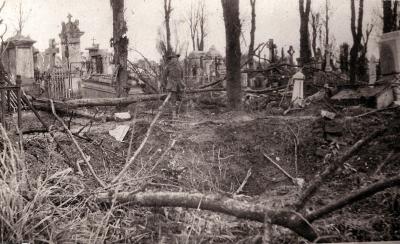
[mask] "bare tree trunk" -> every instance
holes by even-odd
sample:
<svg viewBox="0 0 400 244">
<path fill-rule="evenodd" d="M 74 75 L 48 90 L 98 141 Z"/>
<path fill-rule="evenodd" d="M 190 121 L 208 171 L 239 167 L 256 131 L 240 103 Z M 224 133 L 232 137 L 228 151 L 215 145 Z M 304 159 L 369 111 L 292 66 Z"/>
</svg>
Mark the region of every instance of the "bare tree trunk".
<svg viewBox="0 0 400 244">
<path fill-rule="evenodd" d="M 128 79 L 127 65 L 128 47 L 129 40 L 126 36 L 127 28 L 126 22 L 124 18 L 124 0 L 110 0 L 113 12 L 113 36 L 114 58 L 114 63 L 116 67 L 118 73 L 116 83 L 116 87 L 117 97 L 124 97 L 128 96 L 129 88 L 127 83 Z"/>
<path fill-rule="evenodd" d="M 167 46 L 167 55 L 171 54 L 172 53 L 171 38 L 170 19 L 172 10 L 171 5 L 171 1 L 173 0 L 164 0 L 164 9 L 166 30 Z"/>
<path fill-rule="evenodd" d="M 301 62 L 300 65 L 303 65 L 309 63 L 311 58 L 311 51 L 310 44 L 309 29 L 308 27 L 310 10 L 311 4 L 311 0 L 306 0 L 306 7 L 304 10 L 304 0 L 299 0 L 300 22 L 300 58 Z"/>
<path fill-rule="evenodd" d="M 330 55 L 328 48 L 329 48 L 329 13 L 328 0 L 326 0 L 325 7 L 325 48 L 324 63 L 324 68 L 329 67 L 330 63 L 326 63 L 327 61 L 327 56 Z"/>
<path fill-rule="evenodd" d="M 356 27 L 356 17 L 355 4 L 355 0 L 351 0 L 351 29 L 353 40 L 353 45 L 350 52 L 350 81 L 351 83 L 355 83 L 357 79 L 357 74 L 359 57 L 359 53 L 361 49 L 362 30 L 363 14 L 364 0 L 360 0 L 359 5 L 358 19 L 357 28 Z"/>
<path fill-rule="evenodd" d="M 240 65 L 241 57 L 240 39 L 241 29 L 241 25 L 239 17 L 239 0 L 221 0 L 223 9 L 224 21 L 225 25 L 226 41 L 226 59 L 227 75 L 226 73 L 227 81 L 227 89 L 228 103 L 230 108 L 235 110 L 240 109 L 242 92 L 241 89 L 241 63 Z"/>
<path fill-rule="evenodd" d="M 249 66 L 250 69 L 254 69 L 254 62 L 253 58 L 254 54 L 255 37 L 256 25 L 256 0 L 250 0 L 251 8 L 252 9 L 251 16 L 251 23 L 250 38 L 250 42 L 248 54 Z"/>
<path fill-rule="evenodd" d="M 206 26 L 206 21 L 207 19 L 205 7 L 205 2 L 203 1 L 202 0 L 199 4 L 198 10 L 199 24 L 199 29 L 200 29 L 197 33 L 197 40 L 198 50 L 200 51 L 204 51 L 205 45 L 205 39 L 207 35 Z"/>
<path fill-rule="evenodd" d="M 192 44 L 193 51 L 197 50 L 196 49 L 196 38 L 198 26 L 199 19 L 198 10 L 197 8 L 195 9 L 192 1 L 189 14 L 187 22 L 188 22 Z"/>
<path fill-rule="evenodd" d="M 311 21 L 312 35 L 312 49 L 314 57 L 316 57 L 317 53 L 317 40 L 319 24 L 319 17 L 320 17 L 319 13 L 311 13 L 312 23 Z"/>
</svg>

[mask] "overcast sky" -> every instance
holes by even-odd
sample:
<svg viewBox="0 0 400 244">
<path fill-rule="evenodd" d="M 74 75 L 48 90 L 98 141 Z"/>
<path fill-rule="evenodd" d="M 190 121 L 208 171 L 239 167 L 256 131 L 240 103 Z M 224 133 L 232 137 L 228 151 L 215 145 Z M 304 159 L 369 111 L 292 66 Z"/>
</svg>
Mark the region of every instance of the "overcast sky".
<svg viewBox="0 0 400 244">
<path fill-rule="evenodd" d="M 66 22 L 68 13 L 80 21 L 80 29 L 85 32 L 82 38 L 81 46 L 82 50 L 92 44 L 93 37 L 96 43 L 100 43 L 102 48 L 108 48 L 110 39 L 112 35 L 112 13 L 109 0 L 6 0 L 6 5 L 1 15 L 8 27 L 8 36 L 15 34 L 18 15 L 18 5 L 21 1 L 27 21 L 22 34 L 27 35 L 37 41 L 35 47 L 43 51 L 48 45 L 48 39 L 55 37 L 58 43 L 62 20 Z M 256 43 L 273 38 L 279 49 L 283 46 L 286 50 L 289 45 L 293 45 L 298 56 L 299 42 L 299 23 L 298 0 L 257 0 L 257 20 Z M 160 56 L 156 48 L 156 43 L 158 32 L 163 20 L 163 0 L 126 0 L 126 16 L 128 24 L 128 35 L 130 39 L 130 47 L 140 50 L 144 55 L 154 60 L 159 60 Z M 330 0 L 332 8 L 331 23 L 331 33 L 335 37 L 337 45 L 347 40 L 351 45 L 350 16 L 350 0 Z M 213 44 L 223 53 L 225 46 L 225 36 L 221 4 L 220 0 L 206 0 L 208 15 L 208 35 L 206 41 L 206 50 Z M 188 41 L 190 53 L 191 47 L 189 40 L 188 29 L 185 19 L 191 0 L 173 0 L 173 22 L 178 28 L 179 42 L 183 45 Z M 240 0 L 240 15 L 244 22 L 243 29 L 244 37 L 248 43 L 250 24 L 250 9 L 249 0 Z M 365 0 L 365 23 L 372 22 L 377 15 L 381 0 Z M 313 0 L 312 10 L 322 11 L 326 0 Z M 376 54 L 376 47 L 374 43 L 377 38 L 372 38 L 370 50 Z M 130 56 L 135 57 L 133 51 Z"/>
</svg>

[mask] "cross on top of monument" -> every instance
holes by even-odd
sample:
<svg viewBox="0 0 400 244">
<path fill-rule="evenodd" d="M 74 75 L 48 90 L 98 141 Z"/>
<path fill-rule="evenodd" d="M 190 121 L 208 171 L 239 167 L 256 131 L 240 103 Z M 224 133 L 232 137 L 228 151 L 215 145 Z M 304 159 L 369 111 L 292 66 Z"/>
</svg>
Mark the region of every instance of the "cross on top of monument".
<svg viewBox="0 0 400 244">
<path fill-rule="evenodd" d="M 268 43 L 267 41 L 268 48 L 273 49 L 277 48 L 278 47 L 274 44 L 274 40 L 273 39 L 269 39 Z"/>
<path fill-rule="evenodd" d="M 294 48 L 292 47 L 294 46 L 290 46 L 288 51 L 287 51 L 290 56 L 293 56 L 295 52 Z"/>
<path fill-rule="evenodd" d="M 71 22 L 72 17 L 73 16 L 69 13 L 67 17 L 69 22 Z"/>
</svg>

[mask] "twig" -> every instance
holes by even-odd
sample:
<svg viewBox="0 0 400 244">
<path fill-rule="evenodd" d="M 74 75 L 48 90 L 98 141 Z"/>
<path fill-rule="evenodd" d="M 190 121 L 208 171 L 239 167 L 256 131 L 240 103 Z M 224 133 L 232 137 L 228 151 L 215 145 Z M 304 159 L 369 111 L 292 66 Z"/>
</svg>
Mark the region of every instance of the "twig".
<svg viewBox="0 0 400 244">
<path fill-rule="evenodd" d="M 173 148 L 176 142 L 176 140 L 173 140 L 169 147 L 167 148 L 157 161 L 153 166 L 151 169 L 148 173 L 149 174 L 151 174 L 158 165 L 169 151 Z"/>
<path fill-rule="evenodd" d="M 64 122 L 56 113 L 54 106 L 53 100 L 50 100 L 51 108 L 52 108 L 52 112 L 56 119 L 60 122 L 71 139 L 79 152 L 82 158 L 88 167 L 91 173 L 96 180 L 103 188 L 107 187 L 107 185 L 98 177 L 93 168 L 88 160 L 86 156 L 83 152 L 77 141 L 75 139 L 72 133 L 68 128 Z M 77 162 L 77 166 L 80 170 L 80 167 L 78 163 Z"/>
<path fill-rule="evenodd" d="M 278 169 L 288 178 L 291 180 L 294 185 L 298 185 L 297 182 L 297 180 L 293 177 L 278 164 L 270 157 L 265 153 L 263 153 L 263 156 L 266 158 Z"/>
<path fill-rule="evenodd" d="M 134 111 L 134 115 L 131 123 L 131 125 L 132 123 L 131 128 L 132 126 L 131 131 L 129 145 L 127 155 L 126 162 L 128 162 L 130 157 L 131 157 L 131 152 L 133 141 L 133 137 L 135 130 L 136 121 L 137 111 L 137 106 Z"/>
<path fill-rule="evenodd" d="M 252 173 L 251 167 L 247 172 L 247 174 L 245 178 L 240 186 L 233 195 L 236 195 L 240 193 L 240 191 L 241 193 L 244 187 L 247 183 L 248 180 Z"/>
<path fill-rule="evenodd" d="M 155 124 L 162 113 L 163 111 L 163 109 L 169 100 L 171 96 L 171 93 L 168 93 L 168 94 L 162 105 L 159 108 L 159 110 L 149 127 L 147 132 L 142 142 L 134 154 L 126 164 L 119 174 L 112 180 L 112 184 L 114 184 L 120 180 L 126 172 L 127 170 L 134 161 L 141 151 L 146 143 L 150 135 Z"/>
<path fill-rule="evenodd" d="M 394 150 L 392 150 L 377 168 L 375 172 L 374 171 L 374 175 L 378 175 L 382 169 L 390 160 L 393 156 L 394 154 Z"/>
<path fill-rule="evenodd" d="M 299 137 L 298 138 L 299 131 L 298 133 L 296 134 L 293 130 L 289 124 L 286 124 L 290 131 L 293 135 L 294 137 L 293 142 L 294 140 L 294 149 L 295 159 L 294 157 L 295 163 L 295 169 L 296 179 L 298 176 L 298 153 Z M 298 131 L 300 130 L 299 129 L 298 127 Z"/>
</svg>

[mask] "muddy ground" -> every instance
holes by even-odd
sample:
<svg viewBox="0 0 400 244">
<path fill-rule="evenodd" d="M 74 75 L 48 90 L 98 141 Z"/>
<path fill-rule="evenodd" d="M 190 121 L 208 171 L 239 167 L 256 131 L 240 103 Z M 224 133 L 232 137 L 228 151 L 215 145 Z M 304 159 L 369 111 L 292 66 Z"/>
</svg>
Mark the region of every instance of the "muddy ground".
<svg viewBox="0 0 400 244">
<path fill-rule="evenodd" d="M 231 196 L 236 193 L 237 198 L 278 208 L 293 204 L 301 191 L 263 156 L 263 152 L 272 158 L 293 177 L 304 179 L 306 184 L 327 165 L 323 158 L 330 153 L 342 153 L 357 141 L 375 130 L 385 127 L 390 128 L 390 132 L 369 145 L 345 164 L 341 170 L 329 180 L 307 206 L 308 210 L 317 209 L 353 190 L 360 188 L 380 179 L 398 174 L 400 164 L 398 158 L 389 161 L 379 173 L 375 173 L 378 166 L 391 151 L 399 152 L 399 128 L 400 110 L 388 110 L 358 118 L 351 117 L 371 110 L 361 107 L 343 108 L 324 103 L 310 105 L 305 109 L 282 115 L 283 110 L 276 106 L 249 112 L 228 112 L 217 99 L 201 98 L 183 104 L 178 118 L 172 119 L 168 110 L 161 116 L 144 148 L 128 172 L 121 189 L 125 191 L 177 191 L 225 194 Z M 155 209 L 121 205 L 114 207 L 105 222 L 104 216 L 111 211 L 106 207 L 89 205 L 89 201 L 77 209 L 73 202 L 69 206 L 76 214 L 64 220 L 54 220 L 53 224 L 58 223 L 53 230 L 52 237 L 62 242 L 68 239 L 83 243 L 93 242 L 140 243 L 250 243 L 263 232 L 263 225 L 209 212 L 176 208 Z M 314 223 L 319 234 L 332 236 L 331 240 L 340 241 L 400 240 L 400 204 L 399 189 L 393 188 L 338 211 L 330 216 Z M 132 115 L 136 112 L 135 122 L 94 122 L 82 131 L 77 139 L 86 155 L 90 156 L 90 162 L 102 180 L 109 183 L 120 171 L 126 162 L 131 132 L 133 136 L 132 152 L 140 145 L 160 102 L 149 104 L 133 105 L 129 107 Z M 79 153 L 68 137 L 62 132 L 57 132 L 56 137 L 66 149 L 69 160 L 47 133 L 35 133 L 24 135 L 25 162 L 31 179 L 45 178 L 68 167 L 66 161 L 80 161 Z M 62 182 L 63 193 L 80 189 L 95 192 L 99 187 L 88 172 L 87 168 L 82 164 L 85 177 L 70 174 L 68 182 Z M 286 229 L 274 227 L 274 239 L 276 243 L 304 242 Z M 118 142 L 107 132 L 120 124 L 130 124 L 131 128 L 123 142 Z M 23 129 L 40 128 L 40 124 L 31 112 L 24 112 Z M 72 132 L 79 131 L 90 120 L 74 117 L 70 123 Z M 321 118 L 320 109 L 333 110 L 339 114 L 333 121 Z M 50 114 L 40 113 L 48 122 L 61 127 Z M 50 233 L 35 232 L 36 238 L 46 239 Z M 251 173 L 240 192 L 236 192 L 250 172 Z"/>
</svg>

